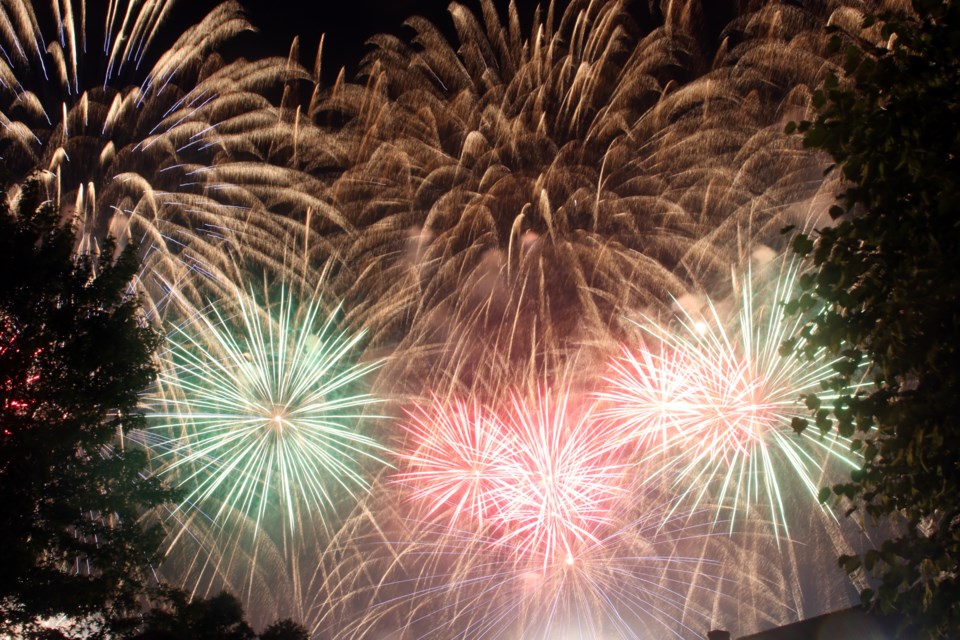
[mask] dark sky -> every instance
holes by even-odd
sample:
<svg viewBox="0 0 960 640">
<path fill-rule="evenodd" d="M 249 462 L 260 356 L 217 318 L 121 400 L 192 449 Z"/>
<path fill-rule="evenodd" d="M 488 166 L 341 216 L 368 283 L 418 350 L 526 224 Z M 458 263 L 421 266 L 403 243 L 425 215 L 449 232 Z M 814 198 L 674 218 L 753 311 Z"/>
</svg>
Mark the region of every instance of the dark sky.
<svg viewBox="0 0 960 640">
<path fill-rule="evenodd" d="M 423 15 L 449 33 L 453 30 L 447 9 L 449 0 L 240 0 L 253 24 L 259 29 L 260 33 L 244 40 L 242 53 L 250 57 L 266 54 L 285 55 L 294 36 L 299 36 L 301 45 L 301 62 L 311 63 L 321 36 L 325 33 L 324 58 L 324 76 L 331 80 L 343 65 L 353 71 L 366 49 L 364 44 L 373 34 L 385 32 L 403 34 L 403 20 L 412 15 Z M 171 31 L 177 32 L 176 25 L 193 23 L 218 4 L 218 0 L 179 0 L 170 21 Z M 517 0 L 518 7 L 525 24 L 529 24 L 537 0 Z M 479 0 L 460 0 L 467 6 L 479 10 Z M 508 0 L 494 0 L 505 16 Z M 559 5 L 564 6 L 568 0 L 560 0 Z"/>
<path fill-rule="evenodd" d="M 452 32 L 452 23 L 447 10 L 450 0 L 239 0 L 261 33 L 244 40 L 242 54 L 252 57 L 265 54 L 285 55 L 294 36 L 301 37 L 301 62 L 311 65 L 321 34 L 325 34 L 324 61 L 324 77 L 330 82 L 342 65 L 353 71 L 366 49 L 364 43 L 372 35 L 383 32 L 403 34 L 402 22 L 411 15 L 423 15 L 447 33 Z M 720 25 L 724 24 L 737 0 L 701 0 L 708 23 L 702 26 L 707 40 L 716 36 Z M 179 0 L 171 20 L 175 25 L 195 21 L 217 4 L 219 0 Z M 660 3 L 647 0 L 628 0 L 628 6 L 635 20 L 646 29 L 659 22 L 656 8 Z M 537 0 L 516 0 L 525 34 L 529 34 L 529 26 Z M 480 0 L 459 0 L 479 14 Z M 509 0 L 494 0 L 502 15 L 506 15 Z M 556 0 L 558 9 L 566 6 L 570 0 Z"/>
<path fill-rule="evenodd" d="M 301 53 L 315 52 L 321 34 L 325 34 L 324 55 L 324 77 L 332 78 L 343 65 L 352 71 L 366 50 L 364 43 L 374 34 L 383 33 L 405 34 L 403 23 L 410 15 L 419 15 L 427 18 L 451 36 L 453 29 L 448 9 L 451 0 L 316 0 L 300 2 L 293 0 L 241 0 L 254 24 L 261 30 L 263 42 L 268 46 L 283 46 L 285 52 L 293 35 L 299 35 L 302 46 Z M 538 0 L 515 0 L 527 33 Z M 480 0 L 458 0 L 472 9 L 479 15 Z M 505 18 L 509 0 L 494 0 L 501 13 Z M 558 7 L 566 6 L 569 0 L 557 0 Z"/>
</svg>

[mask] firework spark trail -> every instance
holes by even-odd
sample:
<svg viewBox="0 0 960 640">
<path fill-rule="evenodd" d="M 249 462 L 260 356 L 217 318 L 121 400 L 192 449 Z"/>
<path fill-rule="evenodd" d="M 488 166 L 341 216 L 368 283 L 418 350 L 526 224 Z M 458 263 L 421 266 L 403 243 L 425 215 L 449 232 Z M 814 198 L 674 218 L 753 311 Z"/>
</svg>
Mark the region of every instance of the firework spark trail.
<svg viewBox="0 0 960 640">
<path fill-rule="evenodd" d="M 735 313 L 724 312 L 709 298 L 704 313 L 683 311 L 672 329 L 648 319 L 641 327 L 651 345 L 641 344 L 638 355 L 625 348 L 624 355 L 613 362 L 606 380 L 610 388 L 596 394 L 606 406 L 598 412 L 601 417 L 621 426 L 624 440 L 634 440 L 649 471 L 648 480 L 667 479 L 681 493 L 681 499 L 706 500 L 723 509 L 747 512 L 759 507 L 774 525 L 776 534 L 789 536 L 788 520 L 782 494 L 796 485 L 815 497 L 825 467 L 835 462 L 853 469 L 859 465 L 849 454 L 849 441 L 835 434 L 798 436 L 792 429 L 792 420 L 808 415 L 799 396 L 812 391 L 822 392 L 820 383 L 832 376 L 831 361 L 801 361 L 779 355 L 782 341 L 797 334 L 802 319 L 785 315 L 784 303 L 795 293 L 799 266 L 796 261 L 785 261 L 767 298 L 759 303 L 754 299 L 764 287 L 763 276 L 748 271 L 735 289 L 739 304 Z M 659 447 L 647 447 L 648 442 L 661 442 Z"/>
<path fill-rule="evenodd" d="M 348 640 L 384 636 L 402 631 L 407 638 L 473 637 L 491 639 L 566 637 L 575 628 L 586 638 L 614 637 L 627 639 L 700 637 L 716 614 L 713 607 L 729 607 L 739 585 L 768 611 L 784 606 L 759 574 L 741 574 L 747 556 L 728 538 L 715 533 L 708 514 L 667 517 L 656 500 L 643 503 L 637 518 L 621 512 L 615 526 L 607 528 L 596 540 L 575 543 L 575 559 L 542 556 L 505 543 L 495 531 L 481 532 L 474 526 L 452 526 L 447 521 L 422 517 L 400 504 L 398 494 L 380 495 L 374 508 L 357 513 L 364 523 L 348 525 L 334 542 L 316 586 L 315 634 Z M 367 527 L 369 518 L 376 519 L 376 527 Z"/>
</svg>

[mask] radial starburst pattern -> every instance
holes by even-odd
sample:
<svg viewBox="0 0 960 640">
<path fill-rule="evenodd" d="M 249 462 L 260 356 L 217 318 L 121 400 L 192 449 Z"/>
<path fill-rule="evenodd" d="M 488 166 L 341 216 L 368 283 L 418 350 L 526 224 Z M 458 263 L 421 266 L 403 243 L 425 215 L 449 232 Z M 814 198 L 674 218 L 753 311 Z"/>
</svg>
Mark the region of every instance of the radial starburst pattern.
<svg viewBox="0 0 960 640">
<path fill-rule="evenodd" d="M 427 517 L 445 508 L 452 508 L 451 525 L 464 518 L 481 526 L 496 510 L 493 502 L 500 486 L 509 481 L 503 468 L 510 444 L 495 416 L 476 402 L 454 400 L 446 404 L 435 397 L 428 406 L 414 406 L 401 426 L 409 435 L 407 447 L 410 453 L 397 453 L 406 470 L 395 475 L 394 480 L 409 487 L 409 499 L 428 502 Z"/>
<path fill-rule="evenodd" d="M 510 443 L 500 467 L 500 474 L 511 479 L 497 488 L 495 522 L 504 529 L 502 540 L 528 553 L 537 553 L 547 561 L 572 561 L 578 544 L 588 542 L 599 543 L 599 538 L 612 522 L 612 508 L 624 492 L 623 479 L 626 468 L 625 461 L 617 457 L 608 432 L 591 419 L 589 412 L 564 394 L 538 393 L 530 400 L 525 401 L 514 395 L 501 418 L 504 425 L 504 434 Z"/>
<path fill-rule="evenodd" d="M 777 273 L 773 263 L 733 281 L 738 308 L 722 307 L 708 298 L 702 311 L 682 312 L 673 325 L 664 326 L 650 320 L 641 324 L 645 337 L 637 349 L 624 349 L 624 354 L 613 362 L 606 380 L 609 387 L 597 395 L 606 404 L 599 414 L 621 428 L 623 439 L 634 442 L 648 468 L 646 480 L 664 480 L 675 486 L 683 497 L 745 512 L 760 506 L 779 532 L 788 533 L 789 514 L 785 510 L 782 494 L 801 488 L 815 496 L 831 461 L 855 469 L 857 461 L 848 457 L 849 443 L 836 434 L 795 433 L 791 425 L 793 418 L 805 418 L 809 413 L 799 396 L 815 390 L 823 396 L 820 383 L 832 376 L 831 362 L 800 360 L 779 355 L 782 341 L 797 334 L 802 320 L 785 314 L 785 302 L 797 291 L 798 263 L 788 260 Z"/>
<path fill-rule="evenodd" d="M 394 479 L 410 487 L 410 499 L 428 501 L 427 516 L 446 506 L 452 508 L 451 527 L 472 527 L 524 555 L 541 557 L 545 563 L 573 559 L 576 545 L 596 541 L 611 523 L 614 504 L 626 493 L 622 483 L 627 466 L 617 458 L 609 432 L 603 431 L 584 408 L 575 406 L 567 394 L 538 390 L 529 401 L 514 393 L 500 409 L 481 408 L 456 401 L 446 405 L 435 402 L 429 411 L 418 408 L 405 428 L 409 435 L 410 453 L 400 455 L 408 469 Z"/>
<path fill-rule="evenodd" d="M 301 541 L 317 539 L 337 519 L 336 510 L 344 498 L 353 503 L 368 489 L 369 466 L 379 467 L 380 445 L 362 429 L 377 401 L 363 390 L 378 364 L 355 361 L 363 336 L 347 334 L 337 328 L 338 309 L 325 316 L 319 297 L 299 304 L 292 293 L 282 291 L 275 309 L 264 308 L 254 295 L 237 291 L 233 311 L 224 311 L 224 303 L 213 305 L 170 333 L 165 367 L 160 377 L 160 394 L 151 401 L 155 408 L 148 440 L 160 457 L 161 473 L 183 488 L 186 497 L 170 518 L 178 523 L 170 540 L 175 552 L 179 539 L 197 538 L 206 548 L 189 571 L 196 585 L 206 584 L 211 573 L 230 583 L 234 571 L 243 576 L 233 588 L 246 590 L 264 547 L 290 557 L 282 564 L 297 577 Z M 267 578 L 277 583 L 291 576 L 272 573 Z"/>
</svg>

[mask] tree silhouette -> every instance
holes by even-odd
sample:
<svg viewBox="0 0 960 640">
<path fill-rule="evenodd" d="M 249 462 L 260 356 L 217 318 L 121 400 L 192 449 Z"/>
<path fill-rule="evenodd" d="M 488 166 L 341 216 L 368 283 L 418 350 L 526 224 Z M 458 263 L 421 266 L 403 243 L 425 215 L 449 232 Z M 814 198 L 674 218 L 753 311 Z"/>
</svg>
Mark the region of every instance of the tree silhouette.
<svg viewBox="0 0 960 640">
<path fill-rule="evenodd" d="M 842 396 L 833 406 L 825 406 L 815 394 L 806 398 L 819 431 L 839 430 L 863 456 L 865 463 L 847 482 L 821 492 L 824 501 L 832 493 L 850 501 L 852 511 L 876 520 L 906 521 L 901 533 L 860 557 L 841 557 L 842 567 L 850 573 L 864 570 L 877 577 L 876 588 L 864 591 L 862 599 L 882 611 L 903 613 L 910 638 L 960 638 L 960 436 L 960 129 L 960 4 L 951 0 L 913 0 L 913 14 L 867 18 L 860 40 L 833 39 L 843 58 L 844 76 L 830 76 L 812 100 L 819 111 L 814 121 L 799 124 L 806 145 L 829 152 L 849 185 L 831 211 L 835 224 L 795 238 L 794 248 L 813 263 L 815 270 L 803 280 L 804 292 L 789 305 L 795 311 L 826 305 L 826 311 L 803 329 L 806 356 L 823 349 L 839 358 L 831 388 L 841 392 L 866 369 L 872 386 Z M 786 351 L 796 349 L 797 341 L 784 345 Z M 804 421 L 796 422 L 797 430 L 808 428 Z"/>
<path fill-rule="evenodd" d="M 0 461 L 0 568 L 0 633 L 24 638 L 52 633 L 39 624 L 45 619 L 61 616 L 66 627 L 105 630 L 130 611 L 151 580 L 149 568 L 157 558 L 158 531 L 140 526 L 140 515 L 171 497 L 156 480 L 143 477 L 144 454 L 121 447 L 119 436 L 142 423 L 137 408 L 138 395 L 155 376 L 151 358 L 160 338 L 145 324 L 129 284 L 139 268 L 136 254 L 129 248 L 114 259 L 112 246 L 105 246 L 100 256 L 74 255 L 75 235 L 70 225 L 61 224 L 59 212 L 48 202 L 41 204 L 37 183 L 30 183 L 23 189 L 13 213 L 0 193 Z"/>
</svg>

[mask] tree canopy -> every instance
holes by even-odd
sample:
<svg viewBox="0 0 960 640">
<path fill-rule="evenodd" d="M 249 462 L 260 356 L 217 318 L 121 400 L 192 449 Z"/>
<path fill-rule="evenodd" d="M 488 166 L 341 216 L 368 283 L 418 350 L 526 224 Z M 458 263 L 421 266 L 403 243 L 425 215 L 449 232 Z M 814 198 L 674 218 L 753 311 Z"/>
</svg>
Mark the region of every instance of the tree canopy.
<svg viewBox="0 0 960 640">
<path fill-rule="evenodd" d="M 825 306 L 826 310 L 807 325 L 799 338 L 784 345 L 785 351 L 798 350 L 810 356 L 823 349 L 838 358 L 830 388 L 843 393 L 831 407 L 814 394 L 806 398 L 817 428 L 850 437 L 853 449 L 861 453 L 865 464 L 849 480 L 821 493 L 824 500 L 833 494 L 849 501 L 852 511 L 880 521 L 899 520 L 903 526 L 891 538 L 862 556 L 840 558 L 847 572 L 867 571 L 876 577 L 875 588 L 864 591 L 863 600 L 884 612 L 901 612 L 909 628 L 907 637 L 960 638 L 960 336 L 960 93 L 960 4 L 951 0 L 914 0 L 912 14 L 869 16 L 859 37 L 834 35 L 834 46 L 843 59 L 843 73 L 830 76 L 813 98 L 816 118 L 798 125 L 807 146 L 828 151 L 847 184 L 831 214 L 835 223 L 810 234 L 797 234 L 793 247 L 813 264 L 813 271 L 802 280 L 803 293 L 789 304 L 795 313 Z M 869 386 L 847 392 L 866 370 Z M 808 427 L 805 421 L 796 422 L 798 431 Z"/>
<path fill-rule="evenodd" d="M 41 627 L 42 620 L 59 616 L 67 626 L 104 631 L 135 607 L 138 597 L 151 580 L 150 566 L 157 558 L 159 530 L 141 527 L 140 515 L 171 497 L 157 480 L 142 475 L 146 460 L 143 451 L 122 448 L 122 434 L 141 425 L 142 417 L 137 411 L 138 395 L 156 375 L 151 357 L 160 340 L 144 321 L 130 284 L 139 267 L 135 251 L 130 247 L 115 259 L 109 242 L 100 255 L 75 255 L 76 235 L 50 202 L 41 203 L 38 185 L 28 182 L 12 212 L 0 193 L 0 414 L 0 568 L 0 633 L 21 637 L 54 633 Z"/>
<path fill-rule="evenodd" d="M 191 599 L 182 591 L 166 589 L 163 606 L 154 608 L 145 616 L 142 629 L 132 640 L 257 640 L 309 640 L 310 635 L 306 628 L 290 619 L 279 620 L 270 625 L 258 636 L 245 620 L 242 605 L 236 597 L 226 592 L 207 598 L 196 597 Z"/>
</svg>

